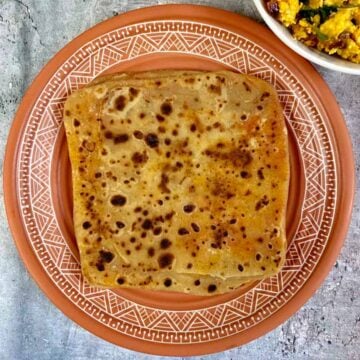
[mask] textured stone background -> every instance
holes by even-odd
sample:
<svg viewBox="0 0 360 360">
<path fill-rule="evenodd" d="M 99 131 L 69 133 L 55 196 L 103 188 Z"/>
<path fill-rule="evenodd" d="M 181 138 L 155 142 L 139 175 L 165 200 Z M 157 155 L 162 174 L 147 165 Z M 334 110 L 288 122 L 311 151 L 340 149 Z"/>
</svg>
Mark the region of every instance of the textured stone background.
<svg viewBox="0 0 360 360">
<path fill-rule="evenodd" d="M 77 35 L 98 22 L 125 11 L 168 1 L 124 0 L 0 0 L 0 160 L 2 164 L 7 135 L 16 109 L 27 87 L 46 62 L 60 49 Z M 342 253 L 327 279 L 311 300 L 296 314 L 284 324 L 262 338 L 242 347 L 204 358 L 213 360 L 228 359 L 360 359 L 360 268 L 359 245 L 360 221 L 360 196 L 359 191 L 356 196 L 352 223 Z M 1 185 L 0 198 L 0 359 L 104 359 L 161 359 L 122 349 L 98 338 L 76 325 L 53 306 L 33 281 L 20 260 L 8 229 L 3 203 L 3 191 Z M 318 68 L 335 94 L 345 116 L 352 138 L 357 163 L 360 164 L 360 77 L 337 73 Z M 185 2 L 212 5 L 260 19 L 251 1 L 231 0 L 189 1 Z M 360 168 L 357 164 L 357 188 L 359 189 Z"/>
</svg>

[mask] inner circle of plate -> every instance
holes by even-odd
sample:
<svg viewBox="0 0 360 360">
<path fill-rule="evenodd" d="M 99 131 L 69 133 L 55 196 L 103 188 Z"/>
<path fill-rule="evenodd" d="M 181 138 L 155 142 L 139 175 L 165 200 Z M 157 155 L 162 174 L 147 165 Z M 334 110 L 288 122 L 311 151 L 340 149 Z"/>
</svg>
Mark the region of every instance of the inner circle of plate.
<svg viewBox="0 0 360 360">
<path fill-rule="evenodd" d="M 54 209 L 55 216 L 58 221 L 59 229 L 74 257 L 79 263 L 79 255 L 74 234 L 72 206 L 73 206 L 71 172 L 71 168 L 64 129 L 62 126 L 57 136 L 52 156 L 52 160 L 51 179 L 52 205 Z M 167 292 L 153 292 L 150 298 L 147 291 L 131 289 L 112 290 L 116 293 L 139 304 L 166 310 L 191 310 L 226 302 L 243 294 L 258 283 L 258 281 L 244 285 L 236 291 L 220 296 L 207 297 Z M 289 190 L 289 197 L 287 213 L 287 231 L 288 245 L 290 245 L 298 229 L 302 214 L 301 210 L 304 202 L 305 194 L 305 187 L 304 171 L 296 138 L 290 125 L 288 129 L 291 176 Z M 146 69 L 150 69 L 155 65 L 151 58 L 145 55 L 140 57 L 141 65 L 136 61 L 121 63 L 116 63 L 106 71 L 106 73 Z M 160 54 L 164 64 L 156 64 L 156 69 L 163 68 L 174 68 L 178 62 L 182 67 L 185 62 L 189 63 L 189 56 L 182 54 L 167 54 Z M 215 70 L 224 69 L 224 65 L 210 62 L 205 59 L 191 60 L 192 69 Z"/>
<path fill-rule="evenodd" d="M 15 145 L 8 145 L 6 165 L 10 169 L 5 175 L 4 184 L 16 191 L 15 205 L 7 197 L 7 209 L 16 206 L 17 217 L 9 221 L 20 252 L 31 273 L 50 298 L 70 317 L 98 335 L 125 347 L 157 354 L 200 354 L 224 349 L 247 342 L 274 327 L 290 315 L 311 295 L 314 286 L 309 287 L 310 280 L 317 285 L 323 279 L 339 251 L 349 219 L 353 192 L 353 169 L 347 169 L 349 190 L 345 191 L 337 149 L 339 141 L 345 141 L 344 149 L 351 154 L 350 145 L 340 112 L 334 102 L 332 114 L 324 110 L 320 93 L 331 93 L 312 67 L 289 51 L 262 27 L 245 18 L 211 8 L 181 5 L 172 5 L 135 11 L 102 23 L 75 40 L 46 67 L 30 89 L 24 103 L 32 110 L 25 115 L 19 108 L 16 121 L 21 125 L 21 135 L 9 134 L 17 139 Z M 291 235 L 285 264 L 279 274 L 229 294 L 202 299 L 180 295 L 161 295 L 127 290 L 115 291 L 89 286 L 82 278 L 69 215 L 71 200 L 68 174 L 64 176 L 64 169 L 69 172 L 62 124 L 63 106 L 68 95 L 105 72 L 133 70 L 149 70 L 158 68 L 207 69 L 226 68 L 258 77 L 271 83 L 277 90 L 288 125 L 292 155 L 292 183 L 289 202 L 288 231 Z M 334 238 L 334 221 L 340 206 L 345 207 L 342 227 L 337 230 L 341 237 Z M 19 220 L 27 240 L 25 245 L 14 227 Z M 41 82 L 41 90 L 31 94 L 37 80 Z M 256 29 L 271 38 L 272 44 L 256 33 Z M 344 138 L 336 138 L 333 131 L 335 125 Z M 313 79 L 319 81 L 319 92 L 314 88 Z M 226 23 L 221 23 L 216 19 L 226 17 Z M 350 201 L 343 205 L 344 193 Z M 32 251 L 31 255 L 25 255 L 25 249 Z"/>
</svg>

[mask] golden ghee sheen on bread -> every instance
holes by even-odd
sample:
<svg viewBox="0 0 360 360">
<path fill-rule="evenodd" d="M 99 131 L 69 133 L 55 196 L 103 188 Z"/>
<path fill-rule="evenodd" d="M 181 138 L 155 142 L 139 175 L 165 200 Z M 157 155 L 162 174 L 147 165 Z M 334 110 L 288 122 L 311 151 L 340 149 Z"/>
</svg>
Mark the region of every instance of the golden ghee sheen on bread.
<svg viewBox="0 0 360 360">
<path fill-rule="evenodd" d="M 262 279 L 278 272 L 284 261 L 286 248 L 285 219 L 289 177 L 288 142 L 285 123 L 276 93 L 270 84 L 256 78 L 227 71 L 209 72 L 165 70 L 141 73 L 123 73 L 101 77 L 70 96 L 65 104 L 64 119 L 72 169 L 75 233 L 80 252 L 82 272 L 90 284 L 108 287 L 122 287 L 177 291 L 200 295 L 211 295 L 227 292 L 251 280 Z"/>
</svg>

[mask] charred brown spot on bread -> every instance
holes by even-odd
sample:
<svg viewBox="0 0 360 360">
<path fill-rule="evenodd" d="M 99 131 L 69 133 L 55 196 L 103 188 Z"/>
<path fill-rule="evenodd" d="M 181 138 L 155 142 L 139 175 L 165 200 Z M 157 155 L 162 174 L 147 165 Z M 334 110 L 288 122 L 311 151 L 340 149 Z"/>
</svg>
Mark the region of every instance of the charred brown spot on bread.
<svg viewBox="0 0 360 360">
<path fill-rule="evenodd" d="M 270 93 L 266 91 L 267 92 L 262 93 L 261 98 L 260 96 L 260 101 L 264 101 L 266 98 L 270 96 Z"/>
<path fill-rule="evenodd" d="M 113 260 L 114 256 L 115 255 L 111 252 L 106 250 L 100 250 L 99 253 L 98 259 L 96 263 L 96 268 L 101 272 L 105 270 L 105 263 L 109 263 Z"/>
<path fill-rule="evenodd" d="M 148 250 L 148 253 L 149 257 L 153 257 L 155 254 L 155 249 L 152 247 L 151 246 Z"/>
<path fill-rule="evenodd" d="M 80 122 L 78 119 L 74 119 L 73 123 L 74 127 L 79 127 L 81 123 Z"/>
<path fill-rule="evenodd" d="M 185 213 L 190 213 L 194 211 L 195 207 L 196 206 L 192 204 L 188 204 L 184 206 L 183 209 Z"/>
<path fill-rule="evenodd" d="M 162 229 L 159 225 L 157 228 L 156 226 L 153 230 L 153 234 L 156 235 L 160 235 L 162 231 Z"/>
<path fill-rule="evenodd" d="M 170 189 L 167 186 L 167 185 L 169 182 L 169 178 L 165 172 L 164 171 L 161 175 L 161 180 L 159 184 L 159 189 L 164 193 L 170 193 Z"/>
<path fill-rule="evenodd" d="M 126 197 L 122 195 L 115 195 L 113 196 L 112 196 L 110 201 L 112 205 L 117 206 L 124 206 L 126 202 Z"/>
<path fill-rule="evenodd" d="M 169 239 L 165 238 L 161 240 L 160 244 L 160 248 L 162 249 L 166 249 L 170 247 L 172 243 L 171 242 Z"/>
<path fill-rule="evenodd" d="M 125 224 L 124 223 L 120 221 L 116 221 L 116 224 L 117 228 L 121 229 L 125 227 Z"/>
<path fill-rule="evenodd" d="M 229 161 L 236 167 L 243 167 L 248 165 L 252 162 L 253 158 L 250 151 L 244 149 L 238 148 L 234 148 L 234 149 L 227 151 L 213 150 L 209 149 L 205 150 L 204 154 L 209 157 L 211 158 Z"/>
<path fill-rule="evenodd" d="M 100 250 L 99 253 L 99 260 L 100 260 L 106 263 L 110 263 L 113 259 L 114 258 L 114 254 L 112 252 L 104 250 Z"/>
<path fill-rule="evenodd" d="M 161 255 L 158 257 L 158 263 L 160 268 L 162 269 L 166 268 L 170 268 L 174 260 L 174 255 L 170 253 L 166 253 Z"/>
<path fill-rule="evenodd" d="M 153 133 L 150 133 L 146 135 L 145 140 L 146 143 L 149 147 L 153 148 L 158 147 L 159 143 L 159 140 L 157 135 Z"/>
<path fill-rule="evenodd" d="M 241 272 L 245 271 L 244 270 L 244 268 L 242 264 L 239 264 L 238 266 L 238 270 Z"/>
<path fill-rule="evenodd" d="M 142 224 L 142 228 L 146 230 L 148 230 L 152 228 L 153 226 L 152 221 L 149 219 L 145 219 L 143 223 Z"/>
<path fill-rule="evenodd" d="M 139 92 L 139 90 L 132 87 L 129 88 L 130 101 L 132 101 L 136 96 L 137 98 L 137 96 Z"/>
<path fill-rule="evenodd" d="M 246 179 L 251 177 L 251 174 L 247 171 L 241 171 L 240 174 L 241 178 L 242 178 Z"/>
<path fill-rule="evenodd" d="M 105 270 L 105 267 L 103 263 L 101 262 L 97 262 L 96 265 L 97 270 L 101 272 Z"/>
<path fill-rule="evenodd" d="M 138 139 L 143 139 L 143 137 L 144 137 L 142 132 L 138 130 L 135 130 L 134 133 L 133 132 L 135 138 Z"/>
<path fill-rule="evenodd" d="M 146 152 L 144 151 L 143 153 L 137 152 L 134 153 L 131 158 L 134 164 L 142 164 L 147 162 L 148 158 L 148 156 Z"/>
<path fill-rule="evenodd" d="M 279 256 L 275 258 L 274 261 L 274 262 L 276 265 L 278 267 L 281 261 L 281 257 Z"/>
<path fill-rule="evenodd" d="M 201 282 L 200 281 L 199 279 L 198 279 L 194 281 L 194 285 L 197 286 L 199 286 Z"/>
<path fill-rule="evenodd" d="M 129 135 L 125 133 L 121 134 L 119 134 L 114 136 L 113 138 L 114 144 L 118 144 L 127 142 L 129 139 Z"/>
<path fill-rule="evenodd" d="M 172 106 L 169 102 L 165 102 L 161 105 L 160 109 L 162 114 L 167 116 L 171 114 L 172 112 Z"/>
<path fill-rule="evenodd" d="M 208 90 L 209 92 L 214 93 L 218 95 L 221 95 L 221 87 L 218 85 L 211 84 L 210 86 L 209 84 Z"/>
<path fill-rule="evenodd" d="M 89 221 L 85 221 L 82 225 L 83 229 L 85 229 L 85 230 L 89 229 L 92 225 Z"/>
<path fill-rule="evenodd" d="M 189 233 L 189 231 L 185 228 L 181 227 L 183 228 L 179 228 L 178 230 L 178 234 L 183 236 L 184 235 L 190 234 Z"/>
<path fill-rule="evenodd" d="M 157 113 L 156 118 L 159 122 L 163 122 L 165 119 L 162 115 L 158 114 Z"/>
<path fill-rule="evenodd" d="M 195 223 L 191 223 L 191 226 L 194 232 L 199 232 L 200 231 L 200 227 Z"/>
<path fill-rule="evenodd" d="M 252 156 L 250 152 L 245 150 L 243 150 L 239 153 L 237 150 L 235 153 L 231 153 L 231 155 L 236 156 L 234 157 L 239 156 L 239 158 L 242 162 L 243 166 L 245 166 L 249 165 L 252 161 L 253 160 Z M 233 160 L 234 162 L 234 159 Z"/>
<path fill-rule="evenodd" d="M 251 88 L 249 84 L 245 81 L 242 82 L 242 83 L 244 87 L 247 92 L 251 92 Z"/>
<path fill-rule="evenodd" d="M 115 108 L 119 111 L 125 110 L 124 109 L 126 105 L 126 97 L 122 95 L 121 95 L 115 99 Z"/>
<path fill-rule="evenodd" d="M 258 211 L 263 208 L 269 204 L 269 200 L 267 196 L 265 195 L 256 203 L 255 208 L 255 210 Z"/>
<path fill-rule="evenodd" d="M 117 283 L 120 285 L 123 285 L 125 282 L 125 278 L 124 277 L 120 277 L 117 279 Z"/>
<path fill-rule="evenodd" d="M 217 286 L 214 284 L 210 284 L 208 287 L 208 292 L 211 293 L 215 292 L 217 290 Z"/>
<path fill-rule="evenodd" d="M 211 247 L 215 249 L 221 249 L 224 243 L 225 245 L 227 241 L 223 241 L 223 238 L 228 236 L 228 232 L 218 228 L 214 235 L 214 240 L 211 244 Z"/>
<path fill-rule="evenodd" d="M 174 217 L 175 212 L 173 211 L 170 212 L 165 215 L 165 219 L 168 220 L 172 219 L 173 215 Z"/>
<path fill-rule="evenodd" d="M 113 137 L 113 133 L 111 131 L 107 130 L 108 131 L 105 131 L 104 135 L 106 139 L 112 139 Z"/>
<path fill-rule="evenodd" d="M 166 278 L 164 281 L 164 286 L 166 287 L 170 287 L 172 284 L 172 280 L 170 278 Z"/>
<path fill-rule="evenodd" d="M 260 180 L 264 180 L 265 178 L 263 172 L 263 168 L 259 168 L 261 169 L 258 169 L 257 173 L 258 177 Z"/>
</svg>

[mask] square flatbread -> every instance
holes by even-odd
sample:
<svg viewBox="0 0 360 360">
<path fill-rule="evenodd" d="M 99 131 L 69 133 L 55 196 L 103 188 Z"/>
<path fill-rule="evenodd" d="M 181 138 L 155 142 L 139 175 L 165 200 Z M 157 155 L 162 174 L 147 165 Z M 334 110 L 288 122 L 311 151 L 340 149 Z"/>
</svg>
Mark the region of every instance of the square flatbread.
<svg viewBox="0 0 360 360">
<path fill-rule="evenodd" d="M 142 73 L 117 74 L 99 78 L 70 96 L 65 104 L 64 117 L 72 170 L 74 206 L 74 227 L 80 254 L 83 274 L 91 284 L 110 287 L 128 287 L 178 291 L 204 295 L 226 292 L 247 281 L 265 278 L 278 272 L 284 260 L 286 247 L 285 221 L 289 176 L 288 141 L 285 123 L 275 90 L 266 82 L 252 77 L 227 71 L 213 72 L 173 71 L 166 70 Z"/>
</svg>

